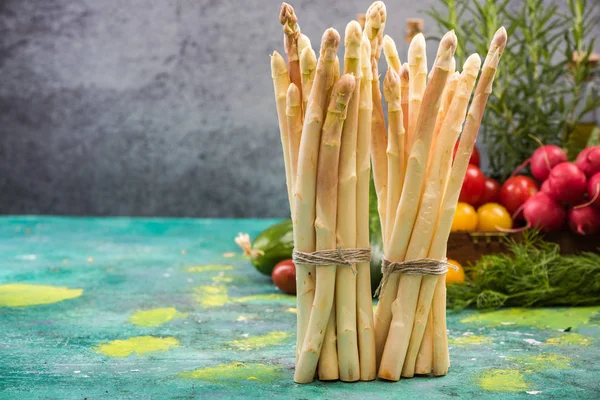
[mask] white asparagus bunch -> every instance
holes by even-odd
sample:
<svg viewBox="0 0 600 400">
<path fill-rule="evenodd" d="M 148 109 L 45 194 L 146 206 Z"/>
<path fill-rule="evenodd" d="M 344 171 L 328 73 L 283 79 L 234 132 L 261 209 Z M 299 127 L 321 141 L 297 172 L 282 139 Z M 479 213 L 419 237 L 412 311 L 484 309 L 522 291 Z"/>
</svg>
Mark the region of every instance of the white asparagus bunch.
<svg viewBox="0 0 600 400">
<path fill-rule="evenodd" d="M 502 52 L 507 40 L 505 28 L 499 29 L 493 39 L 468 113 L 467 109 L 481 66 L 481 59 L 475 54 L 467 59 L 460 73 L 455 71 L 456 36 L 452 30 L 442 37 L 433 67 L 428 76 L 424 35 L 416 35 L 409 46 L 407 63 L 402 63 L 393 39 L 383 35 L 388 14 L 382 1 L 375 1 L 365 13 L 364 30 L 356 20 L 349 23 L 345 30 L 343 72 L 337 54 L 341 37 L 332 27 L 322 37 L 318 61 L 308 37 L 301 33 L 293 7 L 283 2 L 280 12 L 287 63 L 277 51 L 271 56 L 271 68 L 294 233 L 295 251 L 304 253 L 369 247 L 369 184 L 372 165 L 385 257 L 393 263 L 410 262 L 427 258 L 444 262 L 448 237 L 462 183 Z M 374 316 L 371 299 L 370 263 L 338 266 L 334 260 L 318 266 L 297 262 L 297 329 L 295 382 L 311 383 L 317 373 L 320 380 L 366 381 L 380 378 L 394 381 L 419 374 L 445 375 L 449 365 L 445 313 L 445 275 L 410 275 L 399 273 L 386 274 Z M 378 62 L 383 50 L 388 67 L 383 82 L 383 98 L 379 83 Z M 451 154 L 463 126 L 461 141 L 454 162 Z M 383 111 L 383 101 L 387 103 L 387 119 Z"/>
</svg>

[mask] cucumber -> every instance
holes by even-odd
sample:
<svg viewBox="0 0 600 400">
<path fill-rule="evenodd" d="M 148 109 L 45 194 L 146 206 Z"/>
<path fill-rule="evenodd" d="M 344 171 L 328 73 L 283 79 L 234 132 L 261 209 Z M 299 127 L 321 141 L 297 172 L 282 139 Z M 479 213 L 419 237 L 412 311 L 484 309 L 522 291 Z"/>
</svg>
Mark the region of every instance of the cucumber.
<svg viewBox="0 0 600 400">
<path fill-rule="evenodd" d="M 257 250 L 263 252 L 259 256 L 258 254 L 251 258 L 251 262 L 260 273 L 270 276 L 276 264 L 281 261 L 287 259 L 291 259 L 294 246 L 292 224 L 292 220 L 286 220 L 269 227 L 260 233 L 255 239 L 252 244 L 252 250 Z"/>
<path fill-rule="evenodd" d="M 264 253 L 261 255 L 256 255 L 250 259 L 252 263 L 258 271 L 266 275 L 271 275 L 274 266 L 280 261 L 291 258 L 294 246 L 293 239 L 293 229 L 291 220 L 285 220 L 266 229 L 258 235 L 252 244 L 252 250 L 258 250 Z M 372 251 L 371 264 L 371 279 L 372 291 L 374 292 L 378 285 L 381 279 L 381 259 L 383 255 L 381 236 L 379 232 L 378 220 L 375 220 L 378 224 L 372 223 L 371 226 L 370 242 Z"/>
</svg>

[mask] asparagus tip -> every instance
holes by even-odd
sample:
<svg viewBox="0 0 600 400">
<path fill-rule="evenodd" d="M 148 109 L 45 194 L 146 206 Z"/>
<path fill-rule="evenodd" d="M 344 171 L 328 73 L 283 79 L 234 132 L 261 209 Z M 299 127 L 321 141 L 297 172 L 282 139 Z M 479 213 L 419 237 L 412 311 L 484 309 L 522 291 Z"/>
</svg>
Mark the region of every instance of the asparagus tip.
<svg viewBox="0 0 600 400">
<path fill-rule="evenodd" d="M 407 84 L 409 81 L 409 77 L 410 73 L 409 66 L 407 62 L 406 62 L 401 66 L 400 75 L 401 83 Z"/>
<path fill-rule="evenodd" d="M 299 55 L 306 47 L 312 48 L 312 45 L 310 40 L 307 35 L 303 34 L 300 34 L 300 36 L 298 40 L 298 45 Z"/>
<path fill-rule="evenodd" d="M 294 83 L 290 83 L 290 84 L 287 91 L 287 100 L 289 104 L 289 106 L 296 107 L 300 105 L 301 103 L 300 92 L 298 88 Z"/>
<path fill-rule="evenodd" d="M 394 41 L 389 35 L 385 35 L 383 39 L 383 48 L 384 54 L 388 55 L 388 57 L 391 56 L 397 56 L 398 54 L 396 46 Z"/>
<path fill-rule="evenodd" d="M 370 23 L 371 27 L 375 29 L 379 29 L 386 21 L 387 13 L 385 4 L 381 1 L 374 1 L 368 9 L 366 15 L 366 20 Z"/>
<path fill-rule="evenodd" d="M 348 47 L 352 45 L 360 46 L 362 34 L 362 30 L 359 23 L 355 20 L 351 20 L 347 25 L 345 31 L 345 46 Z"/>
<path fill-rule="evenodd" d="M 421 57 L 425 51 L 426 45 L 424 36 L 421 32 L 413 37 L 409 46 L 408 53 L 408 57 L 409 61 Z M 411 64 L 417 64 L 414 60 Z"/>
<path fill-rule="evenodd" d="M 446 50 L 450 50 L 453 52 L 455 51 L 457 44 L 457 38 L 455 33 L 454 30 L 450 30 L 452 31 L 447 32 L 442 38 L 440 42 L 440 49 Z M 424 36 L 423 39 L 424 41 Z"/>
<path fill-rule="evenodd" d="M 334 86 L 331 97 L 332 103 L 333 106 L 345 113 L 346 107 L 355 89 L 355 77 L 351 74 L 343 74 L 338 80 Z"/>
<path fill-rule="evenodd" d="M 311 71 L 315 69 L 317 61 L 316 59 L 316 55 L 314 51 L 311 47 L 307 47 L 302 50 L 300 57 L 300 66 L 301 70 L 306 71 Z"/>
<path fill-rule="evenodd" d="M 480 56 L 476 53 L 469 55 L 463 66 L 463 71 L 467 73 L 472 75 L 477 76 L 479 70 L 481 66 L 481 60 Z"/>
<path fill-rule="evenodd" d="M 276 51 L 274 51 L 271 57 L 271 65 L 272 75 L 273 77 L 277 76 L 281 74 L 287 74 L 287 68 L 286 63 L 284 59 L 281 55 L 281 54 Z"/>
<path fill-rule="evenodd" d="M 372 80 L 373 74 L 372 76 L 371 63 L 371 47 L 369 39 L 365 36 L 363 36 L 361 44 L 361 60 L 360 60 L 362 76 L 368 80 Z"/>
<path fill-rule="evenodd" d="M 322 40 L 321 47 L 324 48 L 333 48 L 337 49 L 337 47 L 339 47 L 340 40 L 340 36 L 338 32 L 333 28 L 328 28 L 323 35 Z"/>
<path fill-rule="evenodd" d="M 297 21 L 297 16 L 295 15 L 294 8 L 289 4 L 285 2 L 283 2 L 280 9 L 280 23 L 283 25 L 291 25 L 289 26 L 293 27 L 296 25 Z"/>
<path fill-rule="evenodd" d="M 503 26 L 499 29 L 498 29 L 494 36 L 492 43 L 493 43 L 493 46 L 497 46 L 500 50 L 502 52 L 507 42 L 507 34 L 506 30 L 504 26 Z"/>
</svg>

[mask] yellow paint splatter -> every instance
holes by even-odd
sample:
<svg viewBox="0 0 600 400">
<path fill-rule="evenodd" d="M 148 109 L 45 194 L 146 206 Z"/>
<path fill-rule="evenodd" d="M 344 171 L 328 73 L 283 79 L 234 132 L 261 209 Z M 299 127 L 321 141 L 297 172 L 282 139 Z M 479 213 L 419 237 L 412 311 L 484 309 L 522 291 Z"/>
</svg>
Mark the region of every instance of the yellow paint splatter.
<svg viewBox="0 0 600 400">
<path fill-rule="evenodd" d="M 153 352 L 166 351 L 171 348 L 179 346 L 179 341 L 173 337 L 165 337 L 163 338 L 151 336 L 139 336 L 137 337 L 131 337 L 125 340 L 116 340 L 109 342 L 100 344 L 94 348 L 96 352 L 111 357 L 126 357 L 135 353 L 141 355 Z"/>
<path fill-rule="evenodd" d="M 60 287 L 43 285 L 23 284 L 5 284 L 0 286 L 0 307 L 21 307 L 55 303 L 81 296 L 83 289 L 72 289 L 65 287 Z"/>
<path fill-rule="evenodd" d="M 232 258 L 236 256 L 236 253 L 234 252 L 227 252 L 222 254 L 222 256 L 225 258 Z"/>
<path fill-rule="evenodd" d="M 517 370 L 490 369 L 485 371 L 479 376 L 478 383 L 484 390 L 493 391 L 498 391 L 517 392 L 526 390 L 529 386 L 526 381 L 522 373 Z"/>
<path fill-rule="evenodd" d="M 297 314 L 297 308 L 291 307 L 287 309 L 286 312 L 291 313 Z"/>
<path fill-rule="evenodd" d="M 471 323 L 482 324 L 488 326 L 500 326 L 504 324 L 511 323 L 520 326 L 530 326 L 542 329 L 564 329 L 568 327 L 575 328 L 582 325 L 588 324 L 592 316 L 600 313 L 600 307 L 573 307 L 575 308 L 557 309 L 530 309 L 514 308 L 482 313 L 475 313 L 460 321 L 463 323 Z"/>
<path fill-rule="evenodd" d="M 469 335 L 467 336 L 463 336 L 455 338 L 450 338 L 448 341 L 449 344 L 460 346 L 475 345 L 488 344 L 492 343 L 492 339 L 485 336 Z"/>
<path fill-rule="evenodd" d="M 133 325 L 144 327 L 153 327 L 162 325 L 174 319 L 185 318 L 188 313 L 181 313 L 171 306 L 167 308 L 160 308 L 148 310 L 140 310 L 131 315 L 129 319 Z"/>
<path fill-rule="evenodd" d="M 294 296 L 282 294 L 274 293 L 268 294 L 262 294 L 246 296 L 232 299 L 233 301 L 241 303 L 262 302 L 281 301 L 296 302 L 296 297 Z"/>
<path fill-rule="evenodd" d="M 188 267 L 186 270 L 189 272 L 204 272 L 225 271 L 232 270 L 235 268 L 231 265 L 210 264 L 208 265 L 203 265 Z"/>
<path fill-rule="evenodd" d="M 243 315 L 241 315 L 237 317 L 236 321 L 240 321 L 239 322 L 248 320 L 249 318 L 250 317 Z"/>
<path fill-rule="evenodd" d="M 249 363 L 236 362 L 228 364 L 222 364 L 212 367 L 208 367 L 186 372 L 180 373 L 178 377 L 185 378 L 196 379 L 214 382 L 232 383 L 232 381 L 256 381 L 270 383 L 280 378 L 283 374 L 283 370 L 279 367 L 255 363 Z"/>
<path fill-rule="evenodd" d="M 571 361 L 569 357 L 554 353 L 544 353 L 538 354 L 517 357 L 508 357 L 506 360 L 516 362 L 519 368 L 525 372 L 537 372 L 551 369 L 558 370 L 569 369 Z"/>
<path fill-rule="evenodd" d="M 223 306 L 230 303 L 231 299 L 228 294 L 226 286 L 220 285 L 205 285 L 194 288 L 194 294 L 196 298 L 200 305 L 206 308 L 217 307 Z"/>
<path fill-rule="evenodd" d="M 215 282 L 220 282 L 231 283 L 233 280 L 233 278 L 225 276 L 218 275 L 213 277 L 212 276 L 212 281 Z"/>
<path fill-rule="evenodd" d="M 242 350 L 248 350 L 261 348 L 269 346 L 281 344 L 293 335 L 289 332 L 274 331 L 266 334 L 267 335 L 250 337 L 244 339 L 231 341 L 230 343 L 232 346 Z"/>
<path fill-rule="evenodd" d="M 592 343 L 593 338 L 576 333 L 564 333 L 557 337 L 549 338 L 545 343 L 551 345 L 566 346 L 588 346 Z"/>
</svg>

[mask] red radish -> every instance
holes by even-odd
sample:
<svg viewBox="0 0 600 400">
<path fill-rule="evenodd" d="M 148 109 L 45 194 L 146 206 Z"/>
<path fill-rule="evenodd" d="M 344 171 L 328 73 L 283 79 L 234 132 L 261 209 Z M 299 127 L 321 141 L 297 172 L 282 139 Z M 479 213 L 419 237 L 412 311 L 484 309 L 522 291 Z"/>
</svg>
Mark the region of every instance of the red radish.
<svg viewBox="0 0 600 400">
<path fill-rule="evenodd" d="M 467 203 L 474 206 L 478 204 L 485 191 L 485 176 L 478 167 L 469 163 L 465 176 L 459 197 L 459 201 Z"/>
<path fill-rule="evenodd" d="M 583 205 L 585 206 L 571 208 L 568 213 L 568 220 L 570 229 L 575 233 L 582 235 L 592 235 L 600 232 L 600 209 L 595 208 L 590 205 Z"/>
<path fill-rule="evenodd" d="M 565 151 L 559 147 L 554 145 L 544 145 L 535 150 L 530 159 L 530 167 L 532 175 L 539 181 L 543 181 L 547 179 L 551 170 L 554 166 L 567 161 L 567 155 Z"/>
<path fill-rule="evenodd" d="M 525 176 L 515 176 L 508 179 L 503 185 L 500 192 L 500 202 L 513 217 L 514 220 L 518 220 L 523 218 L 522 212 L 520 210 L 528 199 L 538 192 L 538 184 L 532 179 Z"/>
<path fill-rule="evenodd" d="M 545 180 L 542 184 L 540 188 L 540 191 L 546 193 L 546 194 L 550 194 L 550 189 L 548 180 Z"/>
<path fill-rule="evenodd" d="M 562 228 L 565 222 L 566 217 L 566 213 L 563 207 L 557 202 L 544 192 L 538 192 L 535 195 L 528 199 L 523 208 L 523 213 L 524 217 L 527 222 L 527 227 L 534 227 L 539 229 L 543 232 L 549 232 L 556 231 Z"/>
<path fill-rule="evenodd" d="M 469 164 L 476 165 L 474 166 L 480 167 L 480 154 L 476 146 L 474 146 L 469 160 Z M 453 153 L 453 159 L 454 159 L 456 152 L 458 148 L 459 144 L 460 141 L 457 141 L 454 148 Z"/>
<path fill-rule="evenodd" d="M 585 148 L 581 151 L 576 160 L 575 163 L 585 174 L 588 178 L 600 171 L 600 146 L 593 146 Z"/>
<path fill-rule="evenodd" d="M 586 190 L 587 184 L 586 175 L 573 163 L 565 162 L 554 166 L 548 178 L 548 183 L 549 193 L 552 198 L 561 203 L 574 204 L 578 203 L 582 198 Z"/>
<path fill-rule="evenodd" d="M 590 200 L 590 204 L 595 207 L 600 208 L 600 172 L 598 172 L 589 179 L 587 191 Z"/>
</svg>

